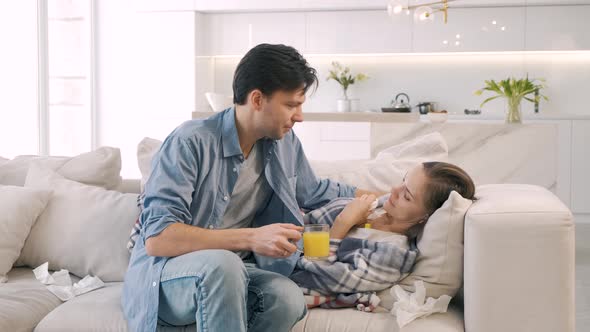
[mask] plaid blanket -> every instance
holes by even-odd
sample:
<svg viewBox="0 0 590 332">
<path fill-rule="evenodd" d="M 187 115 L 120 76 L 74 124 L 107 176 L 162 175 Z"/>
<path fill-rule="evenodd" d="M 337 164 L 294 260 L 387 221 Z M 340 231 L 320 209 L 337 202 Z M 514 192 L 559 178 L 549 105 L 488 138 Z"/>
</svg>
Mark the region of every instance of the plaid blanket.
<svg viewBox="0 0 590 332">
<path fill-rule="evenodd" d="M 348 237 L 341 240 L 330 240 L 330 255 L 327 261 L 311 261 L 302 256 L 297 262 L 296 269 L 290 278 L 298 284 L 304 293 L 308 307 L 338 308 L 345 307 L 355 307 L 360 310 L 367 311 L 372 311 L 380 302 L 376 292 L 393 286 L 410 272 L 418 255 L 418 251 L 415 242 L 410 243 L 410 247 L 407 249 L 391 243 L 366 240 L 357 238 Z M 324 206 L 309 213 L 304 216 L 305 223 L 312 224 L 327 224 L 331 226 L 338 215 L 352 199 L 348 198 L 337 198 Z M 380 205 L 386 199 L 381 198 Z"/>
<path fill-rule="evenodd" d="M 130 234 L 129 239 L 127 244 L 127 248 L 131 253 L 139 236 L 141 228 L 140 216 L 142 211 L 144 207 L 143 202 L 144 204 L 144 195 L 143 193 L 138 196 L 137 203 L 137 205 L 140 209 L 140 213 L 134 224 Z"/>
</svg>

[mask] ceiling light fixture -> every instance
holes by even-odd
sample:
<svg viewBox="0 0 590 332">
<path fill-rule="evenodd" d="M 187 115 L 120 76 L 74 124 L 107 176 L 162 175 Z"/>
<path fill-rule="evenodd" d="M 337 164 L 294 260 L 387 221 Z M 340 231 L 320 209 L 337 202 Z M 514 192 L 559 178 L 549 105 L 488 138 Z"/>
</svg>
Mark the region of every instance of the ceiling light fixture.
<svg viewBox="0 0 590 332">
<path fill-rule="evenodd" d="M 388 15 L 392 17 L 405 11 L 409 16 L 410 10 L 414 10 L 414 20 L 418 22 L 422 22 L 433 21 L 435 12 L 439 12 L 443 13 L 443 20 L 446 25 L 448 18 L 448 3 L 456 0 L 443 0 L 429 3 L 414 5 L 409 5 L 408 1 L 396 0 L 390 0 L 387 6 Z"/>
</svg>

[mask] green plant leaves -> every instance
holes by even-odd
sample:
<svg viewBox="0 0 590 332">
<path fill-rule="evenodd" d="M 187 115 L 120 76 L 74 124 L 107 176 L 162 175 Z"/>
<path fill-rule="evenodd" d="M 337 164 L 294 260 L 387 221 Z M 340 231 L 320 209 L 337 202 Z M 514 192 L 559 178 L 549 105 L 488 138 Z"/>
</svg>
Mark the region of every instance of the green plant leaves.
<svg viewBox="0 0 590 332">
<path fill-rule="evenodd" d="M 482 103 L 480 107 L 492 100 L 501 97 L 509 99 L 509 102 L 520 102 L 523 98 L 532 102 L 538 102 L 541 98 L 548 101 L 547 97 L 543 95 L 539 95 L 532 99 L 526 96 L 546 87 L 544 79 L 529 79 L 528 74 L 527 77 L 522 79 L 516 79 L 512 77 L 498 82 L 494 80 L 485 80 L 485 86 L 473 93 L 478 96 L 483 94 L 483 92 L 488 91 L 495 93 L 495 96 L 485 99 Z M 535 83 L 538 81 L 542 83 L 539 84 Z"/>
</svg>

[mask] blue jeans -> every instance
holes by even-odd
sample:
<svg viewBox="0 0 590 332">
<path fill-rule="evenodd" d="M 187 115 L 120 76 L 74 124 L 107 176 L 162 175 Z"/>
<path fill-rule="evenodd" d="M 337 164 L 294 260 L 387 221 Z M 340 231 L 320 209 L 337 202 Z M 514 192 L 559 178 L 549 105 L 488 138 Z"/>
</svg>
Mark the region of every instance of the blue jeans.
<svg viewBox="0 0 590 332">
<path fill-rule="evenodd" d="M 285 276 L 257 268 L 253 262 L 243 262 L 235 253 L 225 250 L 201 250 L 169 259 L 163 268 L 159 293 L 159 324 L 173 326 L 196 325 L 199 332 L 236 331 L 265 331 L 288 332 L 307 312 L 304 298 L 298 286 Z"/>
</svg>

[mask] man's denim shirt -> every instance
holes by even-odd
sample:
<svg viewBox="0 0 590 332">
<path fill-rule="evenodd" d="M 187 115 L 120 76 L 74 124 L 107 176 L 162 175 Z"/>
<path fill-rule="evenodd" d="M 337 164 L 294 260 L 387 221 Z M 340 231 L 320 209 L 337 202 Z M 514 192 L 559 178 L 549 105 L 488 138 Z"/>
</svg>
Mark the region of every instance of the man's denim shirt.
<svg viewBox="0 0 590 332">
<path fill-rule="evenodd" d="M 239 143 L 235 121 L 235 109 L 232 107 L 207 119 L 187 121 L 172 132 L 165 140 L 152 162 L 152 173 L 145 187 L 145 208 L 140 217 L 142 226 L 140 236 L 131 255 L 130 262 L 126 275 L 122 298 L 123 309 L 131 331 L 156 331 L 160 276 L 168 257 L 155 257 L 147 255 L 144 242 L 149 238 L 158 235 L 171 224 L 180 222 L 204 228 L 215 228 L 220 225 L 233 188 L 236 182 L 243 157 Z M 356 188 L 325 179 L 318 179 L 313 172 L 305 156 L 299 140 L 290 130 L 281 140 L 264 139 L 262 150 L 264 154 L 264 174 L 273 191 L 269 200 L 263 204 L 253 222 L 253 228 L 275 223 L 303 224 L 300 208 L 316 209 L 336 197 L 353 197 Z M 255 254 L 257 265 L 261 268 L 288 276 L 293 270 L 298 255 L 285 259 L 276 259 Z M 302 246 L 301 240 L 297 246 Z"/>
</svg>

